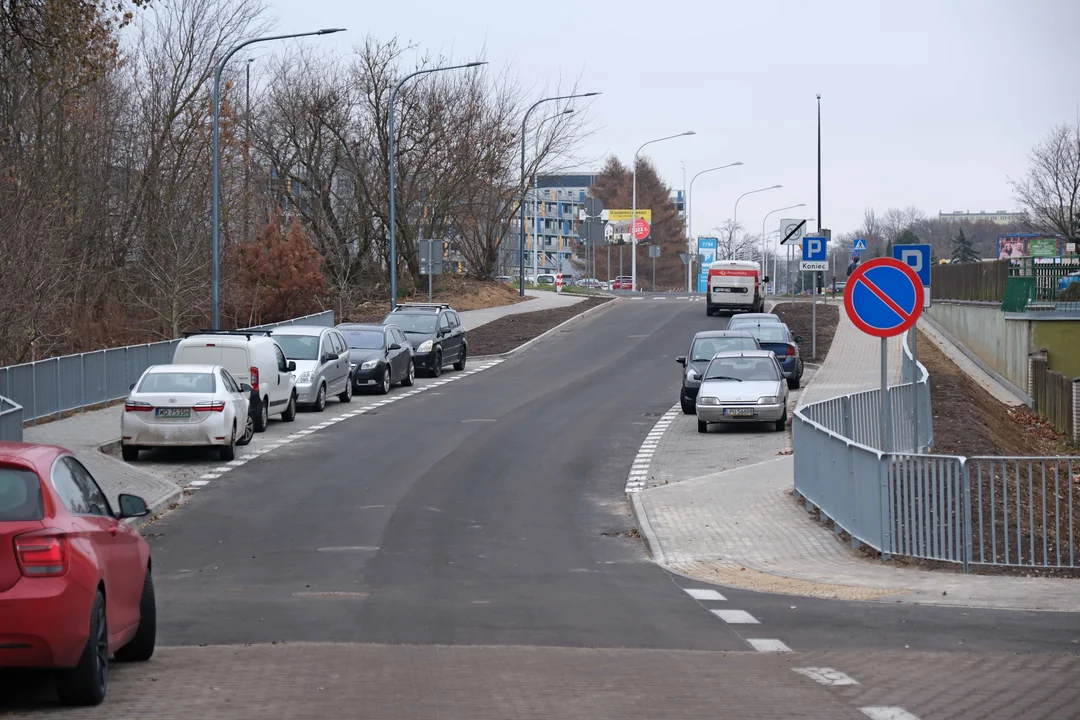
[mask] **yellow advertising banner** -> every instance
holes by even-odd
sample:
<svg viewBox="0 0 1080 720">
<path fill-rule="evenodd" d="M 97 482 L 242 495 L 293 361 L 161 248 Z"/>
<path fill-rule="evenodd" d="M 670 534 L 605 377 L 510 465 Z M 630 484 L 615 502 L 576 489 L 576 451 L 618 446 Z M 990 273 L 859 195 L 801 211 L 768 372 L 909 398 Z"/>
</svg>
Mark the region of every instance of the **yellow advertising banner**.
<svg viewBox="0 0 1080 720">
<path fill-rule="evenodd" d="M 608 211 L 608 222 L 626 222 L 630 221 L 632 213 L 632 209 L 612 209 Z M 637 217 L 645 220 L 650 223 L 652 222 L 652 216 L 651 209 L 637 208 L 636 213 Z"/>
</svg>

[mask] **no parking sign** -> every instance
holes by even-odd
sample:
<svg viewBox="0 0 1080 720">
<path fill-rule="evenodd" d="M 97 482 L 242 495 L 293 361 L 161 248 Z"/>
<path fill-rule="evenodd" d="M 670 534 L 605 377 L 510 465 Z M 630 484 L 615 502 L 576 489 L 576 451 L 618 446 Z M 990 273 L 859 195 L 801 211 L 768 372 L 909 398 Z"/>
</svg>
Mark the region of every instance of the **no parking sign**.
<svg viewBox="0 0 1080 720">
<path fill-rule="evenodd" d="M 922 310 L 922 284 L 919 277 L 906 263 L 890 258 L 878 258 L 865 263 L 855 270 L 847 281 L 844 300 L 846 312 L 854 324 L 862 331 L 879 338 L 886 338 L 901 334 L 915 325 Z"/>
</svg>

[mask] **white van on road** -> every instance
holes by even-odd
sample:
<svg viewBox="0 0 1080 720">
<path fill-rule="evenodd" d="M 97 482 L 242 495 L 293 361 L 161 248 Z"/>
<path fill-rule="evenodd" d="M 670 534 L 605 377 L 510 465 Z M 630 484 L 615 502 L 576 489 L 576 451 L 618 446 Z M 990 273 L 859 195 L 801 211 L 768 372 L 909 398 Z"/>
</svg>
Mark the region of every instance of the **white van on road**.
<svg viewBox="0 0 1080 720">
<path fill-rule="evenodd" d="M 218 331 L 191 334 L 180 341 L 174 354 L 173 364 L 219 365 L 225 368 L 238 383 L 245 383 L 251 386 L 250 409 L 256 432 L 265 432 L 271 415 L 279 415 L 284 422 L 291 422 L 296 417 L 297 397 L 293 373 L 296 368 L 295 362 L 289 362 L 278 343 L 272 338 L 272 331 Z"/>
<path fill-rule="evenodd" d="M 737 311 L 762 312 L 764 308 L 762 285 L 770 280 L 767 276 L 762 278 L 761 267 L 757 262 L 729 260 L 720 260 L 712 263 L 709 268 L 706 302 L 706 313 L 708 317 L 724 311 L 732 312 Z"/>
</svg>

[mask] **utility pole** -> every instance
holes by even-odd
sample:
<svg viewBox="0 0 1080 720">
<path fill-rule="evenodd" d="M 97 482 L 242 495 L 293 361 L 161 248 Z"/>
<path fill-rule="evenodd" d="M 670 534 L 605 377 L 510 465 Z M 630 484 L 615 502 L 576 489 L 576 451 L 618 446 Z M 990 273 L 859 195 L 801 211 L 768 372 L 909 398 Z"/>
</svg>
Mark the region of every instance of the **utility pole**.
<svg viewBox="0 0 1080 720">
<path fill-rule="evenodd" d="M 817 225 L 820 233 L 822 225 L 821 190 L 821 107 L 820 103 L 821 95 L 817 93 L 817 210 Z M 816 271 L 811 274 L 813 286 L 812 293 L 812 350 L 811 357 L 816 359 L 816 303 L 818 279 L 818 275 Z"/>
</svg>

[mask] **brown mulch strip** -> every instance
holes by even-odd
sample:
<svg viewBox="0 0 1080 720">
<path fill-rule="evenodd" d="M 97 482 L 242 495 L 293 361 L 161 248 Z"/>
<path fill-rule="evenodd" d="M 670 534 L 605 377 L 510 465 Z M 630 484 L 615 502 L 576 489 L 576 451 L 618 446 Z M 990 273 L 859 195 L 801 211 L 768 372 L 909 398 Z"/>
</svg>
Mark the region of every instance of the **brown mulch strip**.
<svg viewBox="0 0 1080 720">
<path fill-rule="evenodd" d="M 577 315 L 610 301 L 611 297 L 589 299 L 564 307 L 505 316 L 467 332 L 470 357 L 502 354 L 513 349 Z"/>
<path fill-rule="evenodd" d="M 803 342 L 799 344 L 799 352 L 804 361 L 822 362 L 827 355 L 832 343 L 839 319 L 839 305 L 835 303 L 817 305 L 817 356 L 812 358 L 812 306 L 810 302 L 790 302 L 776 305 L 772 311 L 787 325 L 793 336 L 802 336 Z"/>
</svg>

